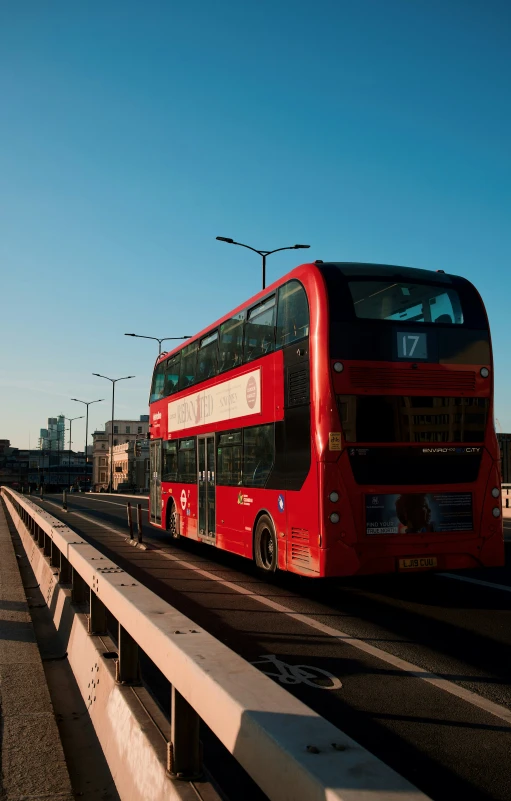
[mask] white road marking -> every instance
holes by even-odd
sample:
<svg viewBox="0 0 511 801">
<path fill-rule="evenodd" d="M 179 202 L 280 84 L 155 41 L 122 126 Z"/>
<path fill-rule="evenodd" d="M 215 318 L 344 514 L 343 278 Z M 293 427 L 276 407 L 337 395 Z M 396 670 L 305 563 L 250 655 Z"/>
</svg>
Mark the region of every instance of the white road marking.
<svg viewBox="0 0 511 801">
<path fill-rule="evenodd" d="M 92 500 L 96 502 L 104 503 L 112 505 L 120 506 L 124 508 L 126 508 L 127 504 L 125 503 L 118 503 L 96 498 L 92 498 L 89 500 Z"/>
<path fill-rule="evenodd" d="M 458 698 L 473 706 L 502 720 L 511 725 L 511 710 L 487 699 L 448 680 L 359 639 L 339 630 L 315 620 L 304 614 L 294 612 L 292 609 L 230 581 L 220 578 L 214 574 L 165 551 L 158 552 L 163 558 L 181 565 L 242 595 L 247 596 L 259 603 L 285 615 L 294 620 L 326 635 L 333 639 L 351 646 L 390 665 L 406 674 L 419 679 Z M 87 521 L 124 537 L 123 533 L 83 515 L 72 513 Z"/>
<path fill-rule="evenodd" d="M 119 530 L 120 529 L 115 529 L 105 524 L 99 522 L 84 515 L 80 514 L 76 512 L 72 512 L 73 516 L 80 518 L 101 528 L 121 536 L 126 539 L 127 533 Z"/>
<path fill-rule="evenodd" d="M 80 518 L 101 528 L 116 534 L 122 537 L 126 538 L 126 533 L 118 529 L 113 528 L 96 520 L 84 515 L 78 513 L 73 511 L 69 513 L 76 517 Z M 51 503 L 58 506 L 56 502 L 44 499 L 47 503 Z M 60 511 L 64 511 L 60 508 L 59 506 Z"/>
<path fill-rule="evenodd" d="M 501 591 L 511 592 L 511 586 L 498 584 L 482 580 L 455 574 L 445 573 L 438 573 L 437 575 L 444 578 L 447 578 L 470 583 L 487 587 Z"/>
</svg>

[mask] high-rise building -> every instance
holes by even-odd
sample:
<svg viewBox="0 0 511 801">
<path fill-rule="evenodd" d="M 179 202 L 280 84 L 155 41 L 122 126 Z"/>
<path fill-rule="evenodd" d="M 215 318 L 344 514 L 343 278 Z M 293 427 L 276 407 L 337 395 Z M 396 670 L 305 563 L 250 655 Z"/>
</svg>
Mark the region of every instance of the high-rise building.
<svg viewBox="0 0 511 801">
<path fill-rule="evenodd" d="M 65 449 L 65 418 L 62 414 L 57 417 L 48 418 L 48 428 L 40 430 L 40 436 L 38 446 L 41 450 L 46 450 L 58 452 L 63 452 Z"/>
</svg>

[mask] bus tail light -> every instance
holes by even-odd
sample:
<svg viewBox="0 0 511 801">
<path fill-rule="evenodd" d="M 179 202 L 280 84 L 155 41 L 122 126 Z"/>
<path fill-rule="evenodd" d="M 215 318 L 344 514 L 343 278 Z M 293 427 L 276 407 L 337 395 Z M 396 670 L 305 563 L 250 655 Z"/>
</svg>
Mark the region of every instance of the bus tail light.
<svg viewBox="0 0 511 801">
<path fill-rule="evenodd" d="M 344 367 L 343 363 L 339 362 L 335 362 L 333 366 L 334 371 L 338 373 L 340 373 L 343 371 Z"/>
<path fill-rule="evenodd" d="M 501 492 L 497 487 L 494 487 L 491 491 L 491 493 L 494 498 L 498 498 L 500 496 Z"/>
<path fill-rule="evenodd" d="M 480 374 L 483 378 L 487 378 L 489 376 L 489 372 L 488 368 L 484 367 L 483 366 L 480 370 Z"/>
<path fill-rule="evenodd" d="M 333 503 L 336 503 L 339 499 L 339 493 L 335 491 L 332 491 L 329 496 L 329 500 Z"/>
<path fill-rule="evenodd" d="M 338 513 L 334 512 L 330 514 L 329 518 L 331 523 L 337 523 L 340 521 L 340 517 Z"/>
<path fill-rule="evenodd" d="M 495 518 L 499 518 L 501 514 L 500 508 L 498 507 L 494 507 L 492 511 L 492 513 Z"/>
</svg>

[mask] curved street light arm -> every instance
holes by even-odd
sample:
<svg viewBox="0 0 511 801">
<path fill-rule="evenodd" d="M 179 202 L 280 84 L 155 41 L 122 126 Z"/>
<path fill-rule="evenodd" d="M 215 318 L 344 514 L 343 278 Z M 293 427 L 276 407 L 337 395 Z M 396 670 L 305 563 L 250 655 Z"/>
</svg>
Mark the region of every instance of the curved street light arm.
<svg viewBox="0 0 511 801">
<path fill-rule="evenodd" d="M 244 247 L 251 250 L 256 253 L 262 256 L 264 255 L 268 255 L 269 252 L 256 249 L 250 246 L 240 243 L 233 241 L 232 245 L 233 244 Z"/>
<path fill-rule="evenodd" d="M 163 341 L 160 339 L 155 337 L 144 335 L 140 335 L 132 333 L 126 333 L 123 335 L 128 336 L 140 338 L 145 338 L 160 342 Z"/>
<path fill-rule="evenodd" d="M 270 255 L 277 252 L 290 249 L 297 249 L 308 248 L 311 246 L 307 245 L 299 245 L 301 246 L 293 245 L 295 246 L 291 246 L 279 248 L 271 251 L 266 252 L 266 255 Z"/>
</svg>

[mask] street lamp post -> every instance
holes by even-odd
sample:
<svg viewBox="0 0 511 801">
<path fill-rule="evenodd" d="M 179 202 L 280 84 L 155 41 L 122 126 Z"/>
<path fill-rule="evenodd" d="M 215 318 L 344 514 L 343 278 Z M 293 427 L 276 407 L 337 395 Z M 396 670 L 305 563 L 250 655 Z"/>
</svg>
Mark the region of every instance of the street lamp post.
<svg viewBox="0 0 511 801">
<path fill-rule="evenodd" d="M 70 437 L 69 438 L 69 445 L 68 468 L 68 486 L 70 485 L 71 471 L 71 466 L 70 462 L 71 456 L 72 432 L 72 421 L 79 419 L 83 419 L 84 415 L 73 418 L 69 418 L 65 417 L 64 419 L 70 423 L 69 430 Z"/>
<path fill-rule="evenodd" d="M 126 333 L 125 336 L 150 339 L 159 342 L 159 357 L 161 354 L 161 345 L 163 341 L 174 340 L 185 340 L 191 337 L 190 335 L 177 337 L 158 338 L 150 336 L 140 335 L 133 333 Z"/>
<path fill-rule="evenodd" d="M 266 284 L 266 260 L 267 256 L 280 251 L 292 249 L 306 249 L 310 248 L 310 245 L 296 244 L 292 246 L 284 247 L 270 251 L 254 249 L 250 246 L 237 242 L 230 238 L 222 237 L 216 237 L 216 239 L 227 243 L 244 247 L 258 253 L 262 258 L 262 288 L 264 291 Z"/>
<path fill-rule="evenodd" d="M 114 425 L 114 407 L 115 389 L 115 385 L 118 381 L 130 379 L 136 376 L 130 376 L 113 379 L 109 377 L 99 374 L 92 373 L 94 376 L 104 378 L 105 380 L 109 380 L 112 384 L 112 409 L 111 432 L 111 441 L 110 464 L 110 492 L 113 492 L 113 447 Z"/>
<path fill-rule="evenodd" d="M 85 458 L 85 475 L 87 479 L 87 473 L 88 459 L 87 454 L 88 432 L 88 413 L 89 405 L 94 404 L 92 403 L 101 402 L 105 400 L 103 399 L 95 400 L 90 402 L 86 402 L 75 398 L 72 399 L 72 401 L 79 402 L 86 405 L 86 421 L 85 444 L 84 456 Z"/>
</svg>

